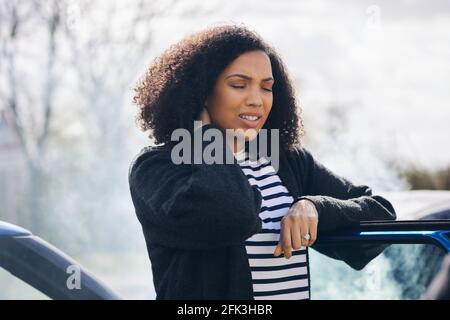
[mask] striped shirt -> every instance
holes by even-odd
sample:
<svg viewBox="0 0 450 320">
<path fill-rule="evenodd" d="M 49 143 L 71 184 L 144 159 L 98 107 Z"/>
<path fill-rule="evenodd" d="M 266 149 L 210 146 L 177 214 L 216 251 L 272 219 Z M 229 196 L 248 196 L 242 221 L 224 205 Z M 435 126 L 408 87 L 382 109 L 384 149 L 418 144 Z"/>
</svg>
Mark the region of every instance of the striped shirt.
<svg viewBox="0 0 450 320">
<path fill-rule="evenodd" d="M 309 299 L 310 295 L 309 289 L 308 262 L 308 255 L 307 248 L 293 249 L 291 259 L 286 259 L 283 254 L 277 257 L 273 255 L 275 248 L 279 241 L 280 233 L 280 222 L 291 206 L 293 199 L 270 163 L 265 157 L 257 160 L 250 160 L 248 154 L 244 150 L 234 155 L 251 185 L 256 186 L 261 193 L 262 197 L 261 209 L 259 215 L 263 223 L 261 232 L 247 239 L 245 243 L 251 271 L 253 287 L 254 299 L 259 300 L 265 299 L 269 300 L 278 299 L 294 300 L 303 299 Z"/>
</svg>

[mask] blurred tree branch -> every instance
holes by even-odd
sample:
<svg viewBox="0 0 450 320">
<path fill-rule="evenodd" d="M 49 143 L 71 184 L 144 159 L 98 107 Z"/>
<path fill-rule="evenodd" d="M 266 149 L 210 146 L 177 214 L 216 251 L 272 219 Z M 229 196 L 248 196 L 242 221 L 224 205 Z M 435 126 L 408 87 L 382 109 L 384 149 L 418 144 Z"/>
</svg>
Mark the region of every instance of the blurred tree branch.
<svg viewBox="0 0 450 320">
<path fill-rule="evenodd" d="M 14 120 L 13 125 L 23 147 L 30 177 L 24 225 L 38 234 L 46 233 L 46 227 L 51 219 L 52 204 L 50 200 L 52 177 L 58 174 L 48 159 L 48 148 L 53 146 L 53 151 L 63 152 L 53 145 L 61 132 L 71 123 L 89 121 L 86 134 L 96 137 L 90 140 L 94 147 L 101 146 L 104 151 L 91 156 L 100 157 L 124 156 L 118 150 L 126 137 L 121 126 L 124 96 L 149 53 L 153 41 L 154 19 L 171 11 L 179 1 L 133 1 L 125 3 L 118 1 L 55 0 L 39 1 L 10 0 L 0 2 L 0 104 L 12 113 Z M 76 118 L 60 119 L 67 113 L 64 109 L 69 102 L 66 93 L 76 96 L 75 106 L 85 105 L 89 112 L 76 115 L 87 119 Z M 105 188 L 100 171 L 97 178 L 99 188 Z M 103 172 L 107 179 L 111 173 Z M 109 163 L 118 164 L 113 158 Z"/>
</svg>

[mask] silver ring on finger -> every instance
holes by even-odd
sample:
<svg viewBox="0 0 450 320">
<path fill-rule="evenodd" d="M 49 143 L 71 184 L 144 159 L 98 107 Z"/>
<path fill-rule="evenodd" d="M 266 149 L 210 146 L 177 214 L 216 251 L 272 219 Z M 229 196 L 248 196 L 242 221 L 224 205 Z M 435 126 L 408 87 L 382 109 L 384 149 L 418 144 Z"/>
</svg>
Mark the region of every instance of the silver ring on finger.
<svg viewBox="0 0 450 320">
<path fill-rule="evenodd" d="M 310 234 L 308 233 L 304 235 L 303 234 L 302 238 L 307 241 L 309 241 L 311 238 Z"/>
</svg>

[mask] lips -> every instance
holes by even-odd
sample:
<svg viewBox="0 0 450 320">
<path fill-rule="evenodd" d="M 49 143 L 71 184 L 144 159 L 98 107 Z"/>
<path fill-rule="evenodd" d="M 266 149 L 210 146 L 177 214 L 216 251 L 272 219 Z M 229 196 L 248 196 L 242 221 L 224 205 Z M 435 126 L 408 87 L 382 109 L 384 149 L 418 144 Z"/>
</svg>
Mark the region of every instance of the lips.
<svg viewBox="0 0 450 320">
<path fill-rule="evenodd" d="M 245 117 L 249 118 L 247 117 L 254 118 L 254 117 L 261 118 L 262 116 L 262 114 L 261 113 L 253 112 L 247 112 L 239 114 L 239 117 Z"/>
<path fill-rule="evenodd" d="M 257 127 L 262 117 L 262 115 L 257 113 L 243 113 L 239 115 L 240 120 L 248 127 L 253 128 Z"/>
</svg>

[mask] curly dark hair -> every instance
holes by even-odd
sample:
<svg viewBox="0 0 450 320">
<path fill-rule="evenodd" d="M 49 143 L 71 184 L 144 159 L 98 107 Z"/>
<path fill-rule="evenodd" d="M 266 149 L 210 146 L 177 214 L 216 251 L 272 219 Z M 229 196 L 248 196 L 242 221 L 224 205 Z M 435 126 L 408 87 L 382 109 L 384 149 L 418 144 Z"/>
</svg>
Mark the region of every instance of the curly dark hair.
<svg viewBox="0 0 450 320">
<path fill-rule="evenodd" d="M 300 143 L 300 138 L 303 134 L 303 123 L 300 116 L 301 111 L 296 102 L 294 89 L 285 67 L 279 55 L 254 32 L 242 26 L 234 25 L 227 25 L 213 27 L 194 34 L 173 45 L 161 55 L 155 59 L 135 88 L 135 95 L 132 101 L 140 108 L 136 121 L 142 131 L 153 130 L 149 137 L 155 139 L 156 144 L 171 142 L 171 133 L 178 128 L 184 128 L 192 132 L 193 128 L 193 121 L 198 118 L 208 96 L 212 93 L 216 80 L 220 74 L 232 61 L 245 52 L 259 50 L 265 52 L 270 58 L 273 76 L 275 80 L 273 87 L 273 103 L 271 111 L 263 128 L 280 130 L 280 148 L 289 149 Z"/>
</svg>

